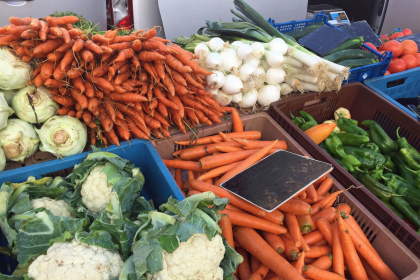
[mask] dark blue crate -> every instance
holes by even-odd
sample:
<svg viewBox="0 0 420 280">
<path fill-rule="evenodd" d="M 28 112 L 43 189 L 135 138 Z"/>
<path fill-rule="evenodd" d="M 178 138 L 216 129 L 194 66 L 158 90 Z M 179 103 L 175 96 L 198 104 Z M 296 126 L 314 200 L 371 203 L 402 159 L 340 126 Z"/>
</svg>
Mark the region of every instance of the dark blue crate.
<svg viewBox="0 0 420 280">
<path fill-rule="evenodd" d="M 145 184 L 141 194 L 148 199 L 152 199 L 154 203 L 155 207 L 167 202 L 167 199 L 171 196 L 181 201 L 184 197 L 167 169 L 158 153 L 150 141 L 135 139 L 128 142 L 121 143 L 121 148 L 115 145 L 110 146 L 106 151 L 116 154 L 121 157 L 129 160 L 137 167 L 139 167 L 145 178 Z M 50 175 L 55 172 L 73 168 L 75 164 L 81 163 L 86 157 L 89 152 L 85 153 L 59 159 L 19 168 L 0 172 L 0 185 L 8 181 L 16 183 L 21 182 L 25 182 L 29 176 L 33 176 L 38 179 Z M 16 266 L 13 259 L 5 255 L 0 254 L 0 272 L 4 274 L 11 274 Z M 0 246 L 7 246 L 7 241 L 0 230 Z"/>
<path fill-rule="evenodd" d="M 395 100 L 401 98 L 414 98 L 420 95 L 420 68 L 415 68 L 409 70 L 398 73 L 388 75 L 367 80 L 365 84 L 391 102 L 415 118 L 418 119 L 417 115 L 407 108 Z"/>
<path fill-rule="evenodd" d="M 350 70 L 350 74 L 348 80 L 343 81 L 343 84 L 354 82 L 362 82 L 366 80 L 371 78 L 383 76 L 387 69 L 392 58 L 392 54 L 388 52 L 382 54 L 375 50 L 364 44 L 359 48 L 373 54 L 378 58 L 379 62 L 371 65 L 355 68 Z M 342 31 L 342 30 L 328 22 L 328 16 L 322 13 L 321 14 L 317 14 L 311 19 L 304 20 L 298 21 L 294 21 L 283 23 L 276 23 L 273 19 L 269 18 L 268 22 L 272 25 L 279 31 L 284 33 L 287 32 L 297 30 L 317 22 L 323 22 L 327 25 L 335 28 Z"/>
</svg>

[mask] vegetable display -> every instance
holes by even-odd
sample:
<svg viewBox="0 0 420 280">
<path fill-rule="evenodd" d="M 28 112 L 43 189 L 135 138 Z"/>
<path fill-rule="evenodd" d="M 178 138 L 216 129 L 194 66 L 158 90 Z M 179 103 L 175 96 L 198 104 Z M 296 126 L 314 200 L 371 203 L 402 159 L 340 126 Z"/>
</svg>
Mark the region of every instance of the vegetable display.
<svg viewBox="0 0 420 280">
<path fill-rule="evenodd" d="M 152 202 L 139 195 L 145 180 L 139 169 L 133 166 L 130 162 L 111 153 L 99 151 L 93 147 L 94 151 L 65 178 L 57 177 L 46 177 L 37 180 L 31 177 L 24 183 L 3 183 L 0 189 L 0 225 L 8 243 L 7 251 L 18 260 L 19 266 L 9 279 L 73 279 L 75 275 L 80 279 L 178 279 L 182 276 L 186 279 L 233 279 L 232 275 L 243 258 L 221 236 L 222 230 L 218 224 L 220 217 L 217 211 L 223 211 L 229 200 L 217 197 L 210 191 L 179 201 L 169 197 L 168 202 L 160 206 L 160 211 L 155 210 Z"/>
<path fill-rule="evenodd" d="M 238 120 L 233 120 L 234 132 L 225 134 L 221 134 L 175 143 L 186 147 L 174 153 L 178 158 L 163 161 L 168 168 L 175 168 L 175 181 L 182 192 L 191 199 L 210 191 L 222 198 L 229 199 L 229 203 L 221 213 L 223 218 L 218 222 L 222 228 L 222 233 L 226 240 L 245 260 L 239 265 L 234 279 L 306 279 L 346 279 L 348 275 L 355 279 L 376 279 L 399 279 L 379 256 L 355 220 L 350 214 L 352 210 L 346 203 L 333 206 L 338 196 L 346 190 L 331 191 L 334 181 L 326 175 L 271 212 L 267 212 L 221 187 L 221 183 L 242 171 L 278 149 L 288 149 L 284 141 L 259 141 L 261 134 L 256 131 L 241 131 L 242 123 Z M 181 171 L 188 173 L 188 179 L 184 182 Z M 346 262 L 347 270 L 343 269 Z"/>
<path fill-rule="evenodd" d="M 365 120 L 359 123 L 369 129 L 365 130 L 357 125 L 358 121 L 352 119 L 349 111 L 344 108 L 339 108 L 334 113 L 337 117 L 336 123 L 339 130 L 329 132 L 327 138 L 325 129 L 317 125 L 307 129 L 303 118 L 292 116 L 292 121 L 298 126 L 329 155 L 347 171 L 351 174 L 371 192 L 380 199 L 398 216 L 411 224 L 416 230 L 420 230 L 420 153 L 408 143 L 404 137 L 400 137 L 397 130 L 397 141 L 392 140 L 382 127 L 376 122 L 372 120 Z M 307 112 L 301 111 L 300 115 L 313 122 L 308 116 Z"/>
</svg>

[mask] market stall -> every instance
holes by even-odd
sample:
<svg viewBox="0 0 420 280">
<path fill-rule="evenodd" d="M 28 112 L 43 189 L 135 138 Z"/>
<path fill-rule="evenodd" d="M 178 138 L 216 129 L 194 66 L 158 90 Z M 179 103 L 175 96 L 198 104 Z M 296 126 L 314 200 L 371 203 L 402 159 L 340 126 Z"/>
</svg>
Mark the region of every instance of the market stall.
<svg viewBox="0 0 420 280">
<path fill-rule="evenodd" d="M 263 17 L 243 0 L 234 0 L 233 22 L 204 20 L 197 32 L 169 40 L 158 37 L 158 27 L 143 30 L 113 29 L 104 32 L 88 19 L 70 12 L 47 15 L 43 18 L 9 17 L 10 25 L 0 27 L 0 226 L 0 279 L 205 279 L 288 279 L 417 279 L 420 275 L 420 198 L 418 120 L 398 102 L 359 83 L 364 81 L 372 87 L 406 72 L 384 76 L 387 71 L 397 72 L 395 63 L 408 62 L 418 51 L 409 40 L 393 41 L 400 35 L 393 35 L 378 49 L 360 36 L 352 36 L 329 22 L 325 13 L 317 14 L 313 19 L 281 23 Z M 411 85 L 414 96 L 419 85 Z"/>
</svg>

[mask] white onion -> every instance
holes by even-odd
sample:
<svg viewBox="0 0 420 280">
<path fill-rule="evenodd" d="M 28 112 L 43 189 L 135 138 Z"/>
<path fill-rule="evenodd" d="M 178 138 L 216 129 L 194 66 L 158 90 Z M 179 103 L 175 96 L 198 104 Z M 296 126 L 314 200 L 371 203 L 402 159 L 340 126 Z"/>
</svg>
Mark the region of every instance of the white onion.
<svg viewBox="0 0 420 280">
<path fill-rule="evenodd" d="M 255 42 L 251 45 L 253 48 L 253 57 L 258 59 L 261 58 L 264 54 L 265 50 L 264 46 L 260 43 L 259 42 Z"/>
<path fill-rule="evenodd" d="M 244 64 L 239 68 L 240 78 L 242 81 L 243 82 L 250 82 L 252 78 L 252 76 L 255 76 L 256 74 L 257 68 L 252 65 L 248 63 Z"/>
<path fill-rule="evenodd" d="M 281 87 L 280 84 L 275 84 L 273 85 L 281 91 Z"/>
<path fill-rule="evenodd" d="M 221 67 L 226 71 L 231 71 L 239 67 L 242 63 L 242 59 L 238 57 L 237 53 L 235 49 L 228 48 L 220 52 L 220 56 L 222 59 L 222 63 Z"/>
<path fill-rule="evenodd" d="M 218 37 L 215 37 L 206 43 L 209 48 L 214 52 L 216 52 L 222 50 L 224 45 L 224 41 Z"/>
<path fill-rule="evenodd" d="M 278 52 L 274 51 L 266 51 L 264 55 L 269 66 L 270 65 L 272 67 L 280 67 L 282 64 L 284 60 L 284 58 L 282 54 Z"/>
<path fill-rule="evenodd" d="M 206 67 L 209 69 L 213 69 L 221 66 L 222 62 L 222 59 L 218 52 L 214 52 L 207 55 L 206 60 Z"/>
<path fill-rule="evenodd" d="M 269 68 L 266 73 L 266 81 L 268 84 L 273 85 L 281 83 L 284 81 L 284 78 L 286 74 L 284 70 L 281 68 L 277 68 L 271 67 L 273 68 Z"/>
<path fill-rule="evenodd" d="M 293 89 L 295 88 L 293 88 L 289 85 L 287 83 L 283 83 L 279 86 L 281 87 L 280 91 L 281 95 L 287 95 L 295 90 Z"/>
<path fill-rule="evenodd" d="M 268 50 L 272 51 L 276 51 L 282 53 L 280 54 L 284 55 L 286 54 L 288 50 L 288 46 L 287 45 L 284 41 L 283 39 L 279 38 L 275 38 L 267 44 L 268 46 Z"/>
<path fill-rule="evenodd" d="M 266 57 L 262 57 L 260 60 L 260 66 L 262 66 L 265 72 L 266 71 L 270 68 L 270 66 L 267 62 L 265 58 Z"/>
<path fill-rule="evenodd" d="M 220 89 L 211 89 L 207 87 L 204 89 L 209 92 L 210 92 L 211 96 L 213 97 L 217 95 L 219 90 Z"/>
<path fill-rule="evenodd" d="M 217 95 L 214 97 L 218 104 L 222 106 L 226 106 L 230 104 L 232 100 L 232 95 L 229 95 L 225 93 L 221 90 L 219 90 Z"/>
<path fill-rule="evenodd" d="M 222 87 L 224 85 L 225 81 L 225 75 L 220 71 L 213 71 L 213 74 L 210 75 L 206 77 L 208 88 L 213 89 L 218 89 Z"/>
<path fill-rule="evenodd" d="M 239 77 L 238 77 L 234 75 L 230 74 L 231 75 L 227 75 L 226 78 L 225 82 L 222 88 L 223 92 L 229 95 L 231 95 L 239 93 L 243 91 L 243 84 Z"/>
<path fill-rule="evenodd" d="M 243 41 L 235 41 L 230 44 L 233 46 L 234 46 L 238 47 L 246 43 L 242 42 Z"/>
<path fill-rule="evenodd" d="M 252 46 L 247 44 L 244 44 L 240 46 L 239 47 L 237 50 L 237 54 L 239 58 L 243 59 L 247 59 L 251 58 L 253 52 L 253 48 Z"/>
<path fill-rule="evenodd" d="M 254 67 L 258 67 L 260 63 L 260 60 L 255 58 L 250 58 L 252 59 L 246 59 L 242 62 L 245 64 L 248 63 L 254 66 Z"/>
<path fill-rule="evenodd" d="M 238 93 L 238 94 L 231 95 L 232 97 L 232 102 L 235 103 L 239 103 L 242 99 L 242 93 Z"/>
<path fill-rule="evenodd" d="M 203 59 L 207 57 L 208 54 L 210 54 L 210 50 L 209 49 L 204 43 L 201 43 L 197 45 L 194 50 L 194 55 L 195 53 L 198 57 Z"/>
<path fill-rule="evenodd" d="M 280 90 L 276 87 L 272 85 L 266 85 L 260 89 L 258 93 L 258 103 L 262 106 L 268 106 L 273 102 L 278 101 L 280 98 Z"/>
<path fill-rule="evenodd" d="M 258 93 L 256 89 L 253 89 L 249 91 L 244 93 L 243 92 L 242 99 L 238 104 L 241 108 L 252 108 L 256 104 L 258 96 Z"/>
</svg>

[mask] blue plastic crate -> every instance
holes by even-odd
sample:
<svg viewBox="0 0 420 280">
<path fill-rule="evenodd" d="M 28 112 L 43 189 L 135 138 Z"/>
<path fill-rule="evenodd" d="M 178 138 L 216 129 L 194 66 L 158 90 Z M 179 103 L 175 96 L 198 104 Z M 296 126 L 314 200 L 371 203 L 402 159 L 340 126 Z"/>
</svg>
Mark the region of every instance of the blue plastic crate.
<svg viewBox="0 0 420 280">
<path fill-rule="evenodd" d="M 137 167 L 139 167 L 145 178 L 145 183 L 141 194 L 148 199 L 152 199 L 154 203 L 155 207 L 165 203 L 170 196 L 179 200 L 185 199 L 184 197 L 167 169 L 158 153 L 150 141 L 136 139 L 129 142 L 125 142 L 121 143 L 121 148 L 115 145 L 110 146 L 107 151 L 129 160 Z M 71 168 L 80 163 L 84 160 L 89 152 L 85 153 L 59 159 L 6 171 L 0 172 L 0 185 L 8 181 L 16 183 L 26 181 L 29 176 L 34 176 L 38 179 L 55 172 Z M 5 255 L 0 254 L 0 272 L 4 274 L 11 274 L 16 266 L 12 259 Z M 0 246 L 7 246 L 7 241 L 0 230 Z"/>
<path fill-rule="evenodd" d="M 355 68 L 350 70 L 350 74 L 348 80 L 343 81 L 343 84 L 354 82 L 362 82 L 366 80 L 371 78 L 383 76 L 387 69 L 392 58 L 392 54 L 388 52 L 382 54 L 364 44 L 358 48 L 374 54 L 375 54 L 379 61 L 379 62 L 371 65 Z M 342 30 L 328 22 L 328 16 L 322 13 L 320 14 L 316 14 L 313 19 L 310 19 L 298 21 L 294 21 L 283 23 L 276 23 L 273 19 L 269 18 L 268 22 L 272 25 L 279 31 L 284 33 L 287 32 L 297 30 L 317 22 L 324 22 L 326 25 L 331 26 L 341 31 Z"/>
<path fill-rule="evenodd" d="M 418 120 L 418 116 L 409 109 L 398 102 L 394 99 L 403 98 L 414 98 L 420 95 L 420 68 L 416 68 L 409 70 L 389 75 L 366 80 L 365 84 L 391 102 Z"/>
</svg>

